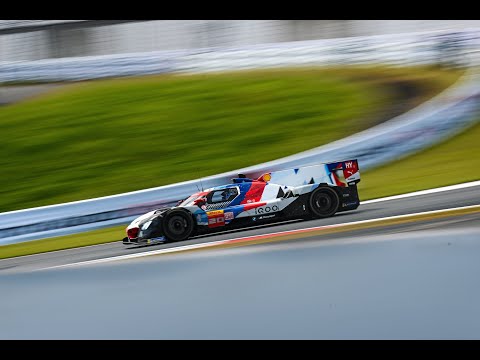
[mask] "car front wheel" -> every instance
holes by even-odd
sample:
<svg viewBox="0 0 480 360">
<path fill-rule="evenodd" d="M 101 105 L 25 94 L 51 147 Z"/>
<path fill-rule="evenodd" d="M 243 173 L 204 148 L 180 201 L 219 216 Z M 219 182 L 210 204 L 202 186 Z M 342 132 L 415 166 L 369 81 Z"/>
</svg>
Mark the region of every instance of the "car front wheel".
<svg viewBox="0 0 480 360">
<path fill-rule="evenodd" d="M 165 238 L 169 241 L 181 241 L 186 239 L 193 234 L 194 230 L 194 222 L 192 217 L 190 213 L 184 210 L 174 209 L 165 215 L 163 222 L 163 230 Z"/>
</svg>

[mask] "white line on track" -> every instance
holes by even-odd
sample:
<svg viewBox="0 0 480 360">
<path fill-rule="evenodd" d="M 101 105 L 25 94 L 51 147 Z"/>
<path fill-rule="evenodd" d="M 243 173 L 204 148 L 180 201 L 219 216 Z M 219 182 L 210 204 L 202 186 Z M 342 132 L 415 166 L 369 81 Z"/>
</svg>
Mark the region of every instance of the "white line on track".
<svg viewBox="0 0 480 360">
<path fill-rule="evenodd" d="M 408 214 L 372 219 L 337 224 L 298 229 L 264 234 L 237 238 L 226 240 L 222 240 L 204 243 L 181 246 L 165 249 L 156 250 L 148 252 L 125 255 L 74 263 L 44 268 L 39 270 L 44 270 L 58 268 L 102 263 L 129 259 L 155 255 L 168 253 L 179 252 L 188 250 L 197 249 L 219 245 L 243 242 L 247 242 L 259 239 L 299 233 L 305 233 L 323 229 L 338 228 L 353 225 L 377 222 L 385 220 L 399 219 L 408 217 L 432 214 L 436 214 L 455 210 L 468 209 L 480 207 L 480 204 L 468 206 L 422 212 L 418 213 Z"/>
<path fill-rule="evenodd" d="M 476 186 L 480 186 L 480 180 L 476 181 L 448 186 L 437 188 L 430 189 L 409 193 L 392 196 L 381 198 L 364 201 L 361 202 L 361 204 L 366 204 L 398 199 L 410 197 L 414 196 L 418 196 L 436 193 L 441 192 L 454 190 Z"/>
</svg>

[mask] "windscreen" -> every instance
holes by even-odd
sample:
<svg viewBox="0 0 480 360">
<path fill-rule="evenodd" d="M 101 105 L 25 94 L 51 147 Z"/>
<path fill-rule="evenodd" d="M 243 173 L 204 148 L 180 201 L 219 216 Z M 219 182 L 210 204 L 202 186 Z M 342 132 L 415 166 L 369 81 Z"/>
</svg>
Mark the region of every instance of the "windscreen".
<svg viewBox="0 0 480 360">
<path fill-rule="evenodd" d="M 194 205 L 194 201 L 198 199 L 199 198 L 204 197 L 209 192 L 200 192 L 193 194 L 189 197 L 180 203 L 178 206 L 192 206 Z"/>
</svg>

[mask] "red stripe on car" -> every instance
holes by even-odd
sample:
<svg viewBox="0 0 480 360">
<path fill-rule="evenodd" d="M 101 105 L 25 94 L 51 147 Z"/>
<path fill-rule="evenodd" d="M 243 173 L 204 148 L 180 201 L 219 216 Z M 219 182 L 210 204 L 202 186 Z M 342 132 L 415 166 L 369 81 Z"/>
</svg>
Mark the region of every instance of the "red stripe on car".
<svg viewBox="0 0 480 360">
<path fill-rule="evenodd" d="M 257 181 L 253 181 L 250 188 L 245 195 L 245 197 L 241 202 L 241 204 L 245 204 L 254 203 L 260 201 L 261 198 L 266 185 L 266 183 L 262 181 L 263 182 Z"/>
</svg>

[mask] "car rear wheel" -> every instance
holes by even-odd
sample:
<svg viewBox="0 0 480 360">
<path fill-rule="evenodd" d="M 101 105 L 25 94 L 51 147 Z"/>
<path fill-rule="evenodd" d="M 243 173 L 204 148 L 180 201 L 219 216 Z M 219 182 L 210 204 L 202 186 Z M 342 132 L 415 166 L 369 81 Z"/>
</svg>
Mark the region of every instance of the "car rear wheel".
<svg viewBox="0 0 480 360">
<path fill-rule="evenodd" d="M 163 222 L 163 230 L 165 238 L 169 241 L 181 241 L 186 239 L 193 234 L 195 225 L 192 217 L 190 213 L 184 210 L 174 209 L 165 215 Z"/>
<path fill-rule="evenodd" d="M 323 218 L 333 216 L 337 212 L 339 204 L 339 197 L 335 190 L 331 188 L 327 187 L 320 187 L 313 191 L 309 199 L 309 207 L 312 215 L 317 218 Z"/>
</svg>

